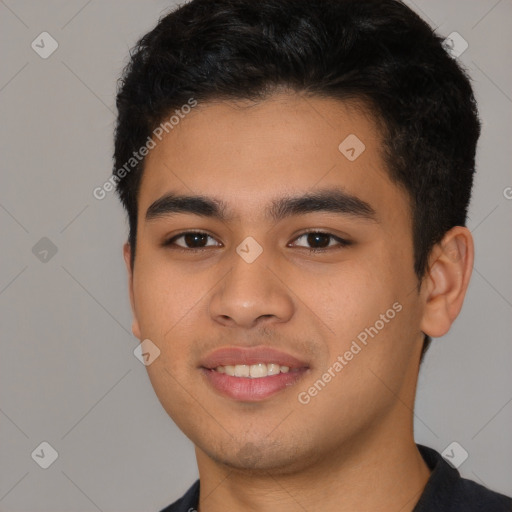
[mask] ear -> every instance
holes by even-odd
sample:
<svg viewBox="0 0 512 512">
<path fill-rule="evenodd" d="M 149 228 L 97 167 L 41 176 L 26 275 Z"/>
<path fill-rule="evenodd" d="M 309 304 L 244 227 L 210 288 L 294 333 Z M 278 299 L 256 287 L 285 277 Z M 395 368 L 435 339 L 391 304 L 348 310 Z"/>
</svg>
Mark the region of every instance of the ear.
<svg viewBox="0 0 512 512">
<path fill-rule="evenodd" d="M 135 306 L 133 286 L 133 270 L 131 264 L 131 248 L 130 243 L 126 242 L 123 247 L 123 254 L 129 278 L 129 288 L 130 300 L 133 318 L 132 325 L 132 332 L 137 339 L 142 340 L 140 326 L 137 318 Z"/>
<path fill-rule="evenodd" d="M 456 226 L 447 232 L 440 243 L 436 244 L 432 250 L 429 258 L 428 271 L 422 282 L 421 293 L 424 304 L 421 327 L 422 332 L 433 337 L 440 337 L 447 333 L 461 309 L 468 286 L 472 271 L 474 258 L 474 248 L 472 234 L 466 227 Z"/>
</svg>

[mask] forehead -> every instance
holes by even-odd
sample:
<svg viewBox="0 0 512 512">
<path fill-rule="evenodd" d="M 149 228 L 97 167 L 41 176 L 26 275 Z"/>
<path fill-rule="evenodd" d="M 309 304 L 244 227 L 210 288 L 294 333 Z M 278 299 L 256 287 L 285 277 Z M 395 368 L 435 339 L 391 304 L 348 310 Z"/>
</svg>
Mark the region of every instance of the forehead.
<svg viewBox="0 0 512 512">
<path fill-rule="evenodd" d="M 295 195 L 314 192 L 318 189 L 340 188 L 368 203 L 378 212 L 393 217 L 399 213 L 409 217 L 408 198 L 404 191 L 390 180 L 382 156 L 382 138 L 372 114 L 359 105 L 326 98 L 304 96 L 299 94 L 281 93 L 261 102 L 231 101 L 200 103 L 160 140 L 155 139 L 156 145 L 147 156 L 139 194 L 139 219 L 143 216 L 152 203 L 169 191 L 190 195 L 208 196 L 223 201 L 232 217 L 256 219 L 271 202 L 283 195 Z"/>
</svg>

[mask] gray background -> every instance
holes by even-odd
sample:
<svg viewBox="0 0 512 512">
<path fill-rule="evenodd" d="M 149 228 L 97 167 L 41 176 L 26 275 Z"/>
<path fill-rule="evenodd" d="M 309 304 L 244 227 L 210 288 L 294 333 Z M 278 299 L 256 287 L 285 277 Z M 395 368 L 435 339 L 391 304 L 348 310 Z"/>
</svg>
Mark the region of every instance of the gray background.
<svg viewBox="0 0 512 512">
<path fill-rule="evenodd" d="M 91 193 L 110 176 L 116 81 L 137 38 L 154 26 L 159 17 L 175 4 L 169 1 L 37 1 L 8 0 L 0 2 L 1 73 L 0 80 L 1 153 L 0 222 L 2 237 L 0 276 L 1 351 L 0 364 L 0 511 L 156 511 L 181 495 L 197 476 L 193 447 L 162 409 L 150 385 L 145 368 L 132 354 L 138 342 L 131 333 L 131 317 L 122 248 L 128 230 L 123 210 L 112 192 L 100 202 Z M 444 36 L 456 30 L 470 43 L 460 59 L 473 77 L 484 126 L 478 152 L 478 174 L 468 223 L 476 242 L 475 269 L 463 311 L 448 335 L 434 343 L 421 370 L 415 419 L 416 441 L 443 451 L 454 440 L 470 454 L 459 470 L 465 476 L 512 496 L 512 406 L 511 345 L 512 272 L 511 201 L 506 196 L 512 181 L 510 170 L 512 151 L 511 0 L 467 1 L 416 0 L 407 2 Z M 49 442 L 60 455 L 48 469 L 41 469 L 30 455 L 43 440 Z M 59 43 L 57 51 L 44 60 L 30 46 L 43 30 L 49 32 Z M 33 247 L 44 248 L 49 238 L 58 251 L 42 262 L 33 252 Z"/>
</svg>

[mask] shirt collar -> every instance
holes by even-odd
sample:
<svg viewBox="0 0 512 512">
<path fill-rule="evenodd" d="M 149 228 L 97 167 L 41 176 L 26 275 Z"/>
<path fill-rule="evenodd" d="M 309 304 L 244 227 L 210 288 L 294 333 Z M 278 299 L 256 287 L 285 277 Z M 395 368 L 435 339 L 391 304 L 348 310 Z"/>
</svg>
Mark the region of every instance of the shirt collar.
<svg viewBox="0 0 512 512">
<path fill-rule="evenodd" d="M 441 455 L 434 449 L 418 444 L 417 445 L 418 449 L 428 467 L 432 472 L 418 502 L 412 512 L 425 512 L 435 510 L 434 506 L 438 505 L 440 509 L 443 503 L 450 503 L 450 498 L 457 483 L 461 478 L 459 472 L 445 461 Z"/>
</svg>

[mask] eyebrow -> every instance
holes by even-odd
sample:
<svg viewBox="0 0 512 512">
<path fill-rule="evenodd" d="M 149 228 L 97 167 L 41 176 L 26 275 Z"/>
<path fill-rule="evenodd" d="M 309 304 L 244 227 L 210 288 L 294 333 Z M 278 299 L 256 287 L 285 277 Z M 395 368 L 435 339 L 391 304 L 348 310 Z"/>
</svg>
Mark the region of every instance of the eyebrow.
<svg viewBox="0 0 512 512">
<path fill-rule="evenodd" d="M 291 216 L 303 215 L 316 212 L 328 212 L 356 218 L 363 220 L 378 222 L 377 214 L 370 204 L 357 197 L 337 188 L 330 188 L 298 196 L 286 196 L 273 200 L 265 212 L 267 218 L 275 222 Z M 160 218 L 182 213 L 186 213 L 216 219 L 225 222 L 238 217 L 229 213 L 228 204 L 218 199 L 201 195 L 181 195 L 173 193 L 167 193 L 152 203 L 147 210 L 145 216 L 146 222 Z"/>
</svg>

